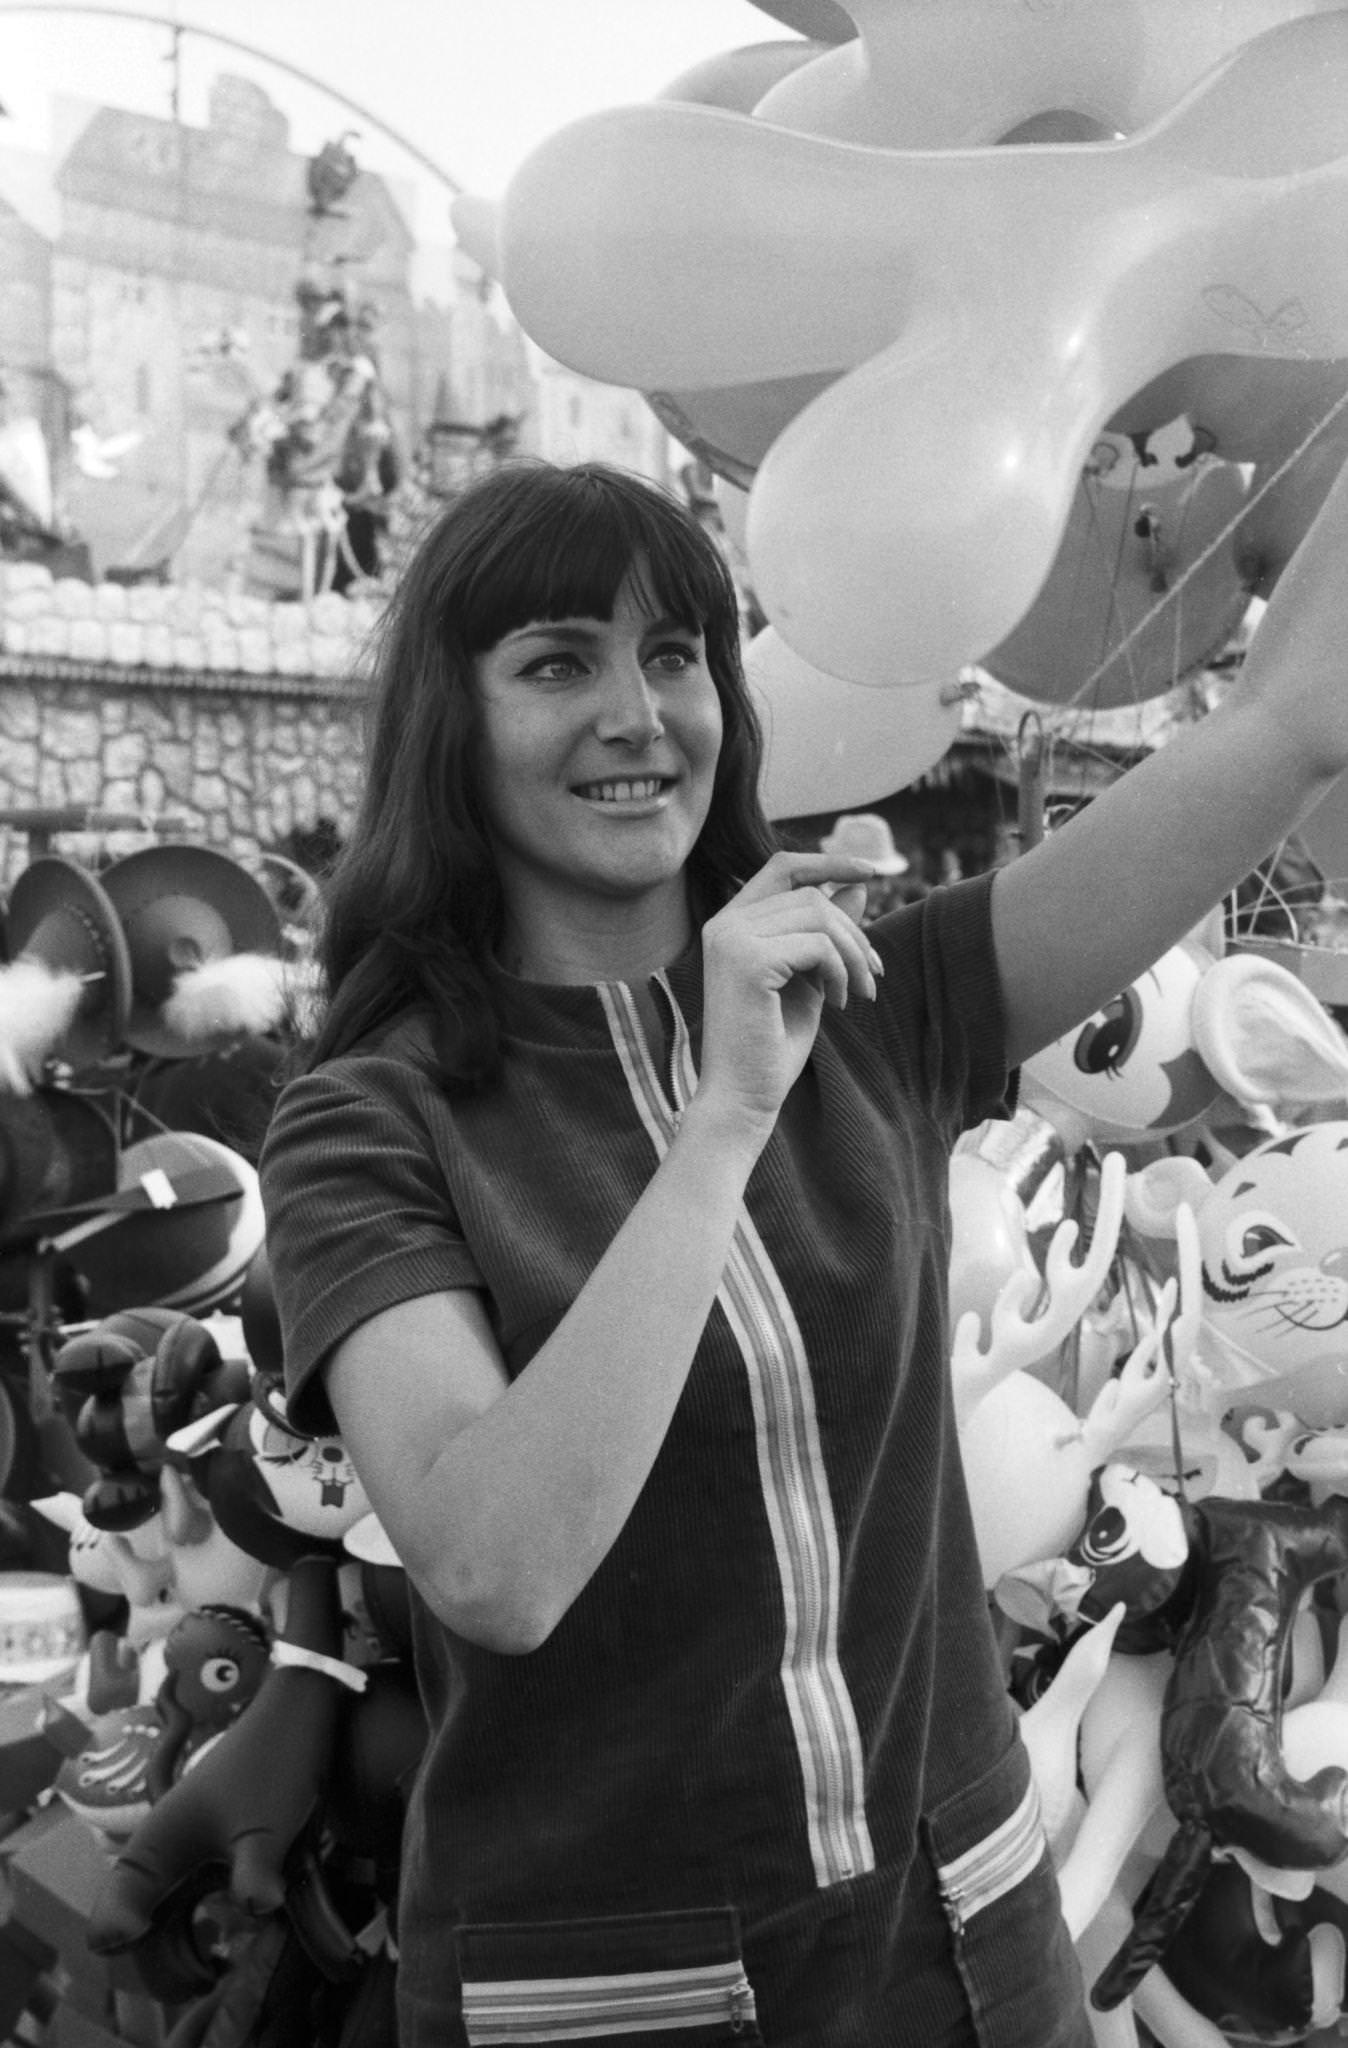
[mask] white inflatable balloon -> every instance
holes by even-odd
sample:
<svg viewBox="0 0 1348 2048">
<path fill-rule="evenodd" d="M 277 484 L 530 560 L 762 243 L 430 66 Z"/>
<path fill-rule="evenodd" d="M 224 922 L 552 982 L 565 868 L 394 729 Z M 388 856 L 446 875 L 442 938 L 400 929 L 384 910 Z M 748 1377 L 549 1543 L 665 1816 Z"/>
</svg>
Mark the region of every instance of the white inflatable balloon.
<svg viewBox="0 0 1348 2048">
<path fill-rule="evenodd" d="M 505 195 L 498 223 L 501 272 L 516 315 L 540 345 L 585 374 L 659 394 L 830 378 L 767 448 L 750 491 L 748 541 L 753 587 L 771 623 L 816 668 L 880 686 L 949 680 L 1003 641 L 1031 606 L 1053 563 L 1090 448 L 1129 396 L 1189 358 L 1219 355 L 1328 361 L 1348 358 L 1348 266 L 1339 261 L 1348 177 L 1348 9 L 1294 17 L 1241 44 L 1177 105 L 1121 143 L 926 150 L 860 147 L 713 108 L 663 104 L 597 115 L 565 129 L 526 161 Z"/>
<path fill-rule="evenodd" d="M 762 791 L 765 811 L 774 820 L 858 808 L 904 788 L 943 756 L 961 729 L 960 692 L 934 684 L 902 691 L 881 691 L 822 673 L 800 658 L 770 626 L 754 637 L 745 652 L 745 670 L 764 727 L 766 746 Z"/>
</svg>

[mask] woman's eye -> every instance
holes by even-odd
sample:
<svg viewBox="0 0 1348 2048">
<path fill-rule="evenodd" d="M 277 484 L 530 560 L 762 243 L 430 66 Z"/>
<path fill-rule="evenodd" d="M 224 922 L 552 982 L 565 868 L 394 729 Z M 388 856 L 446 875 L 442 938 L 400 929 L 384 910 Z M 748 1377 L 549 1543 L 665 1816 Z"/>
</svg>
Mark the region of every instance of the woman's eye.
<svg viewBox="0 0 1348 2048">
<path fill-rule="evenodd" d="M 526 678 L 538 680 L 568 680 L 582 672 L 582 666 L 577 657 L 570 653 L 556 653 L 538 659 L 528 664 L 522 672 Z"/>
<path fill-rule="evenodd" d="M 659 647 L 647 659 L 647 666 L 656 667 L 668 674 L 679 674 L 695 664 L 698 658 L 697 650 L 688 645 L 671 643 Z"/>
</svg>

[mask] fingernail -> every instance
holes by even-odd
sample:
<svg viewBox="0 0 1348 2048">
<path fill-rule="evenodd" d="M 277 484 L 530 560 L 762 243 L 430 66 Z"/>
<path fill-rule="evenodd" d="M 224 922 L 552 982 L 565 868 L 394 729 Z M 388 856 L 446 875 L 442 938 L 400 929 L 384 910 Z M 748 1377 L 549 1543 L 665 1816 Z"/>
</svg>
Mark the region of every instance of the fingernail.
<svg viewBox="0 0 1348 2048">
<path fill-rule="evenodd" d="M 868 944 L 868 954 L 870 966 L 875 974 L 881 975 L 885 974 L 885 966 L 881 957 L 874 948 Z"/>
</svg>

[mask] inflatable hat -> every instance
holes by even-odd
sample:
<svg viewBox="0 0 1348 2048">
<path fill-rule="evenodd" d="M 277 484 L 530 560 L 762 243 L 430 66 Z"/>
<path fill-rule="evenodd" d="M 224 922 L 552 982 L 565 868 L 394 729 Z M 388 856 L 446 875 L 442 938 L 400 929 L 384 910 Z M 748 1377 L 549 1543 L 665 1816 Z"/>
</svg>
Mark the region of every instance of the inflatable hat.
<svg viewBox="0 0 1348 2048">
<path fill-rule="evenodd" d="M 61 1227 L 66 1217 L 114 1190 L 117 1184 L 117 1136 L 109 1120 L 86 1098 L 60 1090 L 38 1089 L 23 1097 L 0 1096 L 0 1245 L 32 1234 L 31 1225 L 45 1235 Z"/>
<path fill-rule="evenodd" d="M 281 969 L 282 934 L 278 915 L 265 890 L 239 863 L 221 852 L 194 845 L 172 843 L 143 849 L 111 865 L 102 878 L 124 932 L 131 963 L 132 1001 L 125 1036 L 136 1049 L 169 1058 L 187 1057 L 222 1046 L 247 1033 L 264 1031 L 279 1023 L 285 1006 Z"/>
<path fill-rule="evenodd" d="M 143 1189 L 149 1200 L 127 1208 L 110 1227 L 92 1233 L 69 1249 L 87 1295 L 87 1315 L 100 1318 L 124 1309 L 158 1307 L 197 1316 L 227 1304 L 237 1297 L 252 1259 L 264 1240 L 264 1219 L 256 1171 L 249 1162 L 223 1144 L 200 1133 L 165 1132 L 125 1147 L 118 1166 L 118 1187 L 128 1197 Z"/>
<path fill-rule="evenodd" d="M 78 1069 L 112 1054 L 122 1041 L 131 1003 L 131 967 L 121 925 L 105 890 L 87 871 L 56 855 L 34 859 L 13 883 L 5 916 L 6 967 L 0 968 L 0 1083 L 21 1094 L 41 1078 L 44 1061 L 56 1054 Z"/>
</svg>

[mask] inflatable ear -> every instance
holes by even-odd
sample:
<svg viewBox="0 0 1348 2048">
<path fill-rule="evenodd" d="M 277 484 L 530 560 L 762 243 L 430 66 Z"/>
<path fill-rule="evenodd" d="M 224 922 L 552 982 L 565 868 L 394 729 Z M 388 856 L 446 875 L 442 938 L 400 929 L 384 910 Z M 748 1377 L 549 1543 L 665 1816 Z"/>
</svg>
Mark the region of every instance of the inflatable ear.
<svg viewBox="0 0 1348 2048">
<path fill-rule="evenodd" d="M 993 1589 L 997 1607 L 1010 1619 L 1035 1634 L 1054 1634 L 1064 1620 L 1075 1624 L 1081 1604 L 1093 1581 L 1090 1571 L 1059 1557 L 1029 1562 L 1002 1574 Z"/>
<path fill-rule="evenodd" d="M 1029 1754 L 1048 1839 L 1056 1853 L 1066 1835 L 1077 1806 L 1078 1740 L 1082 1713 L 1103 1679 L 1118 1628 L 1126 1610 L 1120 1602 L 1098 1624 L 1082 1633 L 1071 1646 L 1050 1685 L 1021 1716 L 1020 1732 Z"/>
<path fill-rule="evenodd" d="M 1144 1237 L 1173 1238 L 1177 1235 L 1177 1215 L 1182 1203 L 1197 1213 L 1212 1189 L 1212 1182 L 1196 1160 L 1186 1155 L 1173 1155 L 1154 1161 L 1128 1176 L 1125 1187 L 1124 1210 L 1126 1221 Z"/>
<path fill-rule="evenodd" d="M 1348 1039 L 1316 998 L 1290 970 L 1256 954 L 1235 953 L 1211 967 L 1195 992 L 1191 1014 L 1194 1039 L 1206 1063 L 1228 1093 L 1245 1103 L 1307 1103 L 1348 1099 Z"/>
</svg>

